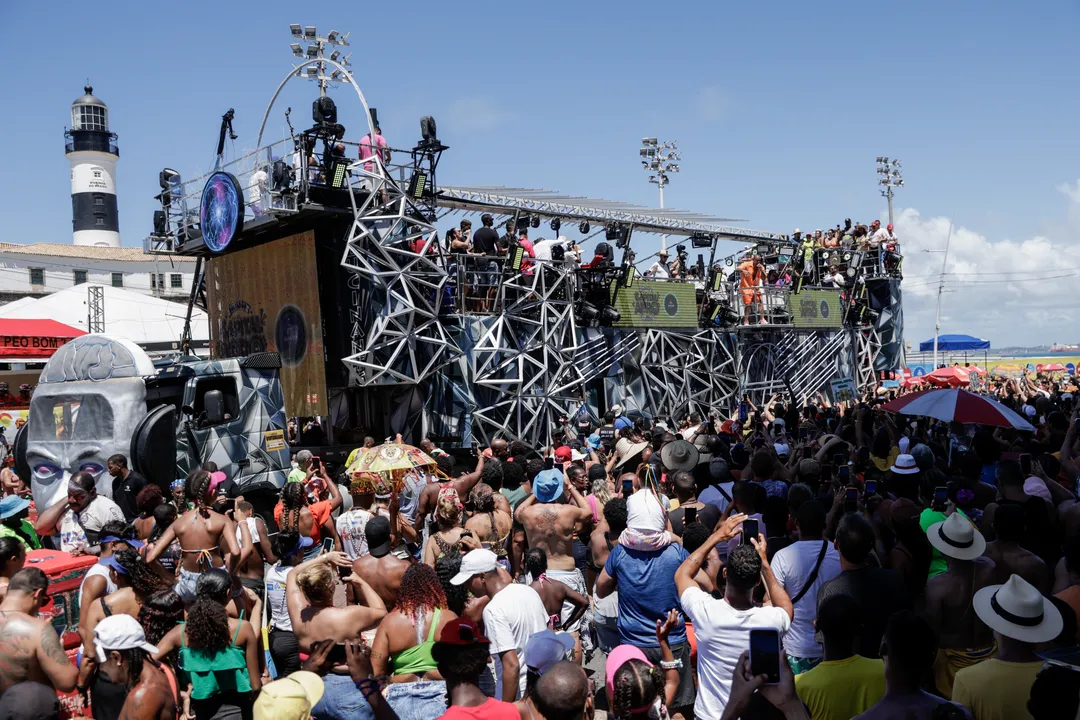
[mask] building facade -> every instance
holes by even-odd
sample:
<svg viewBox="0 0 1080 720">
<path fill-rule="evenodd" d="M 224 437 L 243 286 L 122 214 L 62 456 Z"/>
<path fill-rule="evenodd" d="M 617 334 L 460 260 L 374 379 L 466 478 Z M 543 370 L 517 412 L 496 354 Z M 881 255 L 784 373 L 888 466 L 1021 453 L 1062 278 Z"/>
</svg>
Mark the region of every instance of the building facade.
<svg viewBox="0 0 1080 720">
<path fill-rule="evenodd" d="M 30 244 L 0 243 L 0 304 L 26 297 L 39 297 L 82 283 L 98 283 L 175 301 L 186 301 L 190 293 L 195 269 L 195 260 L 181 257 L 168 257 L 147 254 L 140 248 L 42 243 Z"/>
</svg>

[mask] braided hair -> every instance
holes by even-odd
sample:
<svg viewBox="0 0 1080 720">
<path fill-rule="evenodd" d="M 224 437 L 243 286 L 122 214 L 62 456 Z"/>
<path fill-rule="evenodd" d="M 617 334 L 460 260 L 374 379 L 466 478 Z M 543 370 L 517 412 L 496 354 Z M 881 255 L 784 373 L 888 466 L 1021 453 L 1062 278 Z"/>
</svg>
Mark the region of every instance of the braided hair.
<svg viewBox="0 0 1080 720">
<path fill-rule="evenodd" d="M 202 470 L 196 470 L 188 474 L 185 481 L 185 496 L 187 500 L 193 503 L 198 513 L 204 517 L 209 517 L 209 509 L 205 503 L 205 498 L 208 492 L 211 481 L 211 477 L 209 472 Z"/>
<path fill-rule="evenodd" d="M 664 672 L 659 667 L 650 665 L 639 659 L 631 659 L 622 665 L 616 672 L 613 679 L 612 710 L 614 715 L 619 718 L 629 718 L 633 709 L 651 706 L 664 690 Z"/>
<path fill-rule="evenodd" d="M 468 598 L 468 591 L 464 584 L 455 586 L 450 580 L 459 572 L 462 559 L 462 556 L 456 548 L 436 559 L 435 570 L 446 597 L 446 607 L 459 616 L 463 614 L 465 604 Z"/>
<path fill-rule="evenodd" d="M 306 499 L 303 484 L 299 482 L 291 482 L 286 484 L 282 491 L 283 512 L 280 527 L 282 531 L 290 530 L 299 532 L 301 511 L 306 505 Z"/>
</svg>

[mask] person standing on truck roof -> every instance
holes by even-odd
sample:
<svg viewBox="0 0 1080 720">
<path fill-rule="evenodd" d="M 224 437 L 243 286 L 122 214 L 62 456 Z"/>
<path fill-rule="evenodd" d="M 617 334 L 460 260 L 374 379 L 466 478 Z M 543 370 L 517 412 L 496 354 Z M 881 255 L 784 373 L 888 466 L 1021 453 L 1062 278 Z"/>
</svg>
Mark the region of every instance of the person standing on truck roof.
<svg viewBox="0 0 1080 720">
<path fill-rule="evenodd" d="M 121 454 L 115 454 L 107 459 L 107 470 L 112 479 L 112 499 L 120 508 L 128 522 L 132 522 L 139 514 L 136 500 L 139 492 L 147 485 L 147 480 L 137 472 L 129 468 L 127 458 Z"/>
<path fill-rule="evenodd" d="M 76 555 L 92 554 L 97 556 L 100 552 L 98 540 L 101 527 L 109 521 L 126 521 L 123 512 L 112 500 L 98 494 L 94 477 L 89 472 L 78 472 L 69 477 L 67 497 L 47 509 L 39 515 L 35 528 L 39 536 L 60 534 L 60 550 Z"/>
</svg>

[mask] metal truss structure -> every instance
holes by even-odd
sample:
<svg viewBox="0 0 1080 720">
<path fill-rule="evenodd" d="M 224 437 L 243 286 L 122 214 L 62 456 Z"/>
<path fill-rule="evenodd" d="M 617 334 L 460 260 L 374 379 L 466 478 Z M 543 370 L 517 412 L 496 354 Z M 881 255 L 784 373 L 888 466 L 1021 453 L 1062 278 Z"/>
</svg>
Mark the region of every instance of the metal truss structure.
<svg viewBox="0 0 1080 720">
<path fill-rule="evenodd" d="M 560 266 L 541 263 L 522 269 L 505 269 L 492 299 L 493 314 L 463 312 L 434 226 L 374 157 L 371 169 L 354 163 L 354 219 L 341 263 L 366 289 L 367 304 L 353 323 L 353 354 L 345 359 L 355 386 L 392 391 L 396 404 L 414 407 L 412 428 L 465 443 L 509 435 L 536 446 L 547 444 L 557 419 L 584 412 L 594 417 L 615 402 L 649 416 L 679 417 L 689 412 L 729 411 L 744 393 L 759 402 L 775 392 L 790 390 L 800 395 L 827 389 L 829 379 L 854 376 L 860 388 L 873 381 L 874 362 L 880 346 L 875 329 L 798 330 L 787 327 L 753 326 L 730 332 L 717 327 L 696 330 L 591 328 L 579 326 L 574 310 L 577 276 Z M 581 201 L 539 191 L 513 196 L 479 188 L 443 188 L 438 205 L 457 209 L 537 213 L 576 220 L 634 223 L 640 229 L 673 234 L 703 232 L 745 238 L 775 238 L 770 234 L 704 224 L 713 219 L 672 211 L 652 211 L 601 201 Z"/>
<path fill-rule="evenodd" d="M 728 240 L 782 240 L 783 236 L 775 233 L 720 225 L 716 223 L 740 221 L 732 218 L 717 218 L 675 209 L 652 209 L 630 204 L 563 195 L 546 190 L 496 187 L 440 187 L 438 206 L 459 210 L 513 215 L 522 214 L 598 223 L 616 223 L 632 226 L 635 231 L 678 235 L 705 234 Z"/>
</svg>

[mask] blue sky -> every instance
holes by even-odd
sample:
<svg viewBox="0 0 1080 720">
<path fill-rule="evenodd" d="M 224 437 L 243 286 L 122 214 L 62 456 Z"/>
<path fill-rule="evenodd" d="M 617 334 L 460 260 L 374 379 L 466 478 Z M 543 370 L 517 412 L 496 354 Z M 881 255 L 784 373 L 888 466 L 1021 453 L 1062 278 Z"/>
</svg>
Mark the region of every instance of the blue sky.
<svg viewBox="0 0 1080 720">
<path fill-rule="evenodd" d="M 732 3 L 579 2 L 365 3 L 299 4 L 269 1 L 257 3 L 94 3 L 4 3 L 0 8 L 8 59 L 30 58 L 5 79 L 5 173 L 0 173 L 0 194 L 7 207 L 0 242 L 70 242 L 70 189 L 62 135 L 72 102 L 88 78 L 109 108 L 122 153 L 117 176 L 123 244 L 137 246 L 150 228 L 158 169 L 171 165 L 187 177 L 210 168 L 221 113 L 236 108 L 237 151 L 251 147 L 266 103 L 291 66 L 289 22 L 352 32 L 354 73 L 392 145 L 407 146 L 419 137 L 419 116 L 434 114 L 448 151 L 439 170 L 442 183 L 539 187 L 653 206 L 656 195 L 636 157 L 642 135 L 679 140 L 684 161 L 667 194 L 667 206 L 747 219 L 746 227 L 787 232 L 885 215 L 875 184 L 874 159 L 879 153 L 903 159 L 905 183 L 895 202 L 921 250 L 945 242 L 937 220 L 945 218 L 983 242 L 965 262 L 1008 281 L 1017 261 L 993 265 L 1004 242 L 1019 246 L 1041 237 L 1049 241 L 1048 262 L 1064 259 L 1080 268 L 1080 192 L 1074 192 L 1080 169 L 1075 119 L 1080 105 L 1074 86 L 1080 13 L 1076 2 Z M 958 275 L 942 331 L 975 331 L 996 342 L 1073 342 L 1071 309 L 1031 298 L 1034 270 L 1015 284 L 979 286 Z M 289 104 L 306 121 L 315 86 L 294 80 L 277 105 L 268 130 L 285 126 L 280 114 Z M 913 282 L 908 316 L 909 340 L 933 331 L 933 306 Z M 1003 292 L 1016 294 L 1022 307 L 1040 306 L 1037 316 L 991 318 L 982 310 Z M 359 103 L 341 88 L 335 94 L 351 140 L 362 135 Z M 941 258 L 924 253 L 908 263 L 913 279 L 937 272 Z M 651 250 L 657 240 L 642 237 L 643 249 Z"/>
</svg>

